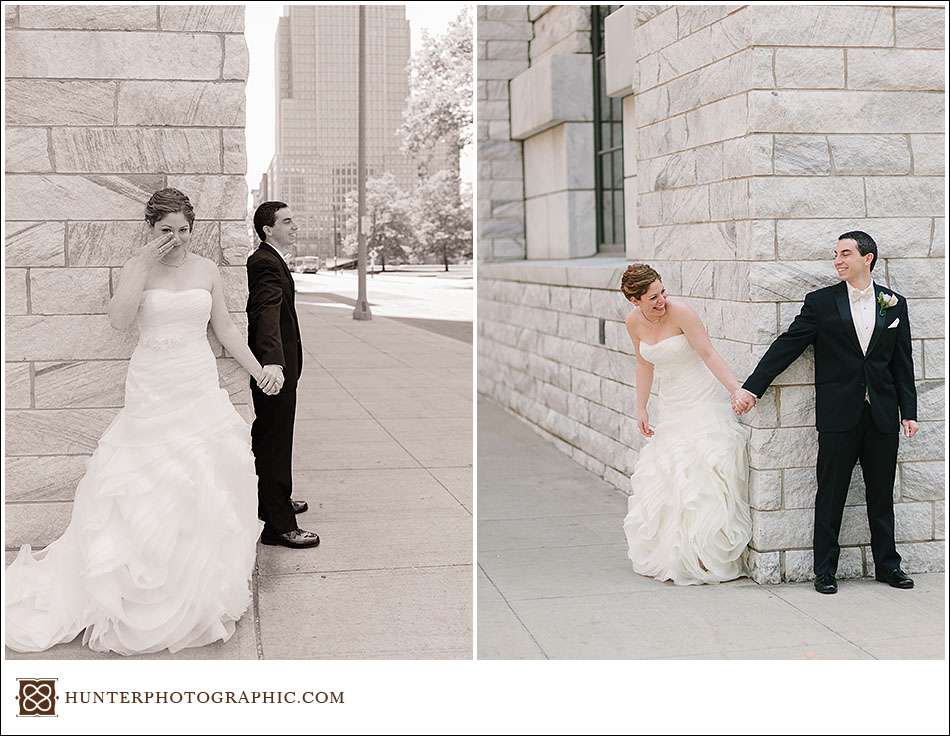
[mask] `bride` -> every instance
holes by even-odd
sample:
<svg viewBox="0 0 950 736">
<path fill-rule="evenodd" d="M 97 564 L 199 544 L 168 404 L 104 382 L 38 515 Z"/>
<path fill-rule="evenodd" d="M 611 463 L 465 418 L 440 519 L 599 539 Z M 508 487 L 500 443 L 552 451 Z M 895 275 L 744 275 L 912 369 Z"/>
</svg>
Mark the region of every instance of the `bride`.
<svg viewBox="0 0 950 736">
<path fill-rule="evenodd" d="M 636 354 L 636 390 L 640 432 L 649 439 L 641 450 L 631 480 L 632 492 L 623 526 L 628 544 L 628 555 L 637 573 L 681 585 L 722 582 L 746 575 L 744 552 L 751 537 L 751 518 L 748 502 L 747 432 L 738 421 L 729 400 L 741 386 L 710 341 L 700 318 L 688 306 L 670 301 L 659 274 L 646 264 L 631 264 L 621 279 L 621 292 L 636 307 L 625 320 Z M 653 427 L 647 408 L 654 377 L 659 381 L 658 401 L 659 417 Z"/>
<path fill-rule="evenodd" d="M 72 640 L 84 629 L 83 642 L 93 650 L 126 655 L 179 650 L 229 639 L 251 600 L 250 582 L 261 525 L 257 517 L 257 483 L 248 427 L 219 385 L 215 358 L 206 336 L 208 321 L 226 350 L 272 394 L 280 388 L 267 378 L 228 314 L 221 277 L 214 262 L 188 251 L 195 215 L 188 197 L 174 188 L 158 190 L 146 205 L 145 220 L 150 224 L 150 240 L 121 270 L 120 280 L 109 307 L 110 323 L 122 331 L 137 323 L 140 337 L 129 364 L 125 388 L 125 404 L 101 438 L 75 494 L 71 520 L 63 536 L 34 556 L 25 544 L 7 571 L 6 645 L 17 652 L 36 652 Z"/>
</svg>

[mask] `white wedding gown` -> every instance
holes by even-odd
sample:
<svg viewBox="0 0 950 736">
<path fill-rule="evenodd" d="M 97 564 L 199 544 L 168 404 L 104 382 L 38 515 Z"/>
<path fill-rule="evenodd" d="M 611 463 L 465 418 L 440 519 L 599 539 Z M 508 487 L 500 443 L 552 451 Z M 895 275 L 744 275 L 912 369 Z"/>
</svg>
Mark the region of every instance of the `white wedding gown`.
<svg viewBox="0 0 950 736">
<path fill-rule="evenodd" d="M 728 395 L 681 333 L 651 345 L 640 341 L 640 355 L 655 365 L 654 376 L 659 383 L 658 421 L 654 425 L 655 434 L 642 447 L 631 480 L 632 493 L 623 525 L 628 544 L 628 555 L 637 573 L 681 585 L 722 582 L 746 575 L 744 552 L 751 537 L 751 516 L 748 503 L 748 475 L 747 430 L 737 421 Z"/>
<path fill-rule="evenodd" d="M 125 389 L 125 404 L 101 438 L 75 494 L 71 520 L 63 536 L 35 556 L 25 544 L 6 572 L 6 646 L 21 652 L 41 651 L 74 638 L 84 629 L 83 642 L 95 651 L 112 651 L 127 655 L 197 647 L 230 637 L 251 599 L 250 583 L 261 525 L 257 515 L 257 483 L 248 427 L 219 384 L 216 362 L 206 334 L 212 299 L 207 289 L 169 290 L 145 290 L 138 316 L 140 338 L 130 360 Z"/>
</svg>

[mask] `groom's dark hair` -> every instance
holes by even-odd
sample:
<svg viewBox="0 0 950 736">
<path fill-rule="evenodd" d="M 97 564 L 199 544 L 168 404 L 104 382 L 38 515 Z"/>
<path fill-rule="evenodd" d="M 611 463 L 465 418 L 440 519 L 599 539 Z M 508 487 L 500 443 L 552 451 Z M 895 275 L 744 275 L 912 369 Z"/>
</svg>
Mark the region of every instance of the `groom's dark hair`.
<svg viewBox="0 0 950 736">
<path fill-rule="evenodd" d="M 255 211 L 253 219 L 254 228 L 258 236 L 262 242 L 266 242 L 266 234 L 263 230 L 264 226 L 274 226 L 276 222 L 276 213 L 281 209 L 288 207 L 288 204 L 278 201 L 268 201 L 261 204 Z"/>
<path fill-rule="evenodd" d="M 869 253 L 873 254 L 873 258 L 869 269 L 873 271 L 878 257 L 878 252 L 876 243 L 870 235 L 862 231 L 850 231 L 839 236 L 838 241 L 847 239 L 854 240 L 857 244 L 860 253 L 863 257 Z"/>
</svg>

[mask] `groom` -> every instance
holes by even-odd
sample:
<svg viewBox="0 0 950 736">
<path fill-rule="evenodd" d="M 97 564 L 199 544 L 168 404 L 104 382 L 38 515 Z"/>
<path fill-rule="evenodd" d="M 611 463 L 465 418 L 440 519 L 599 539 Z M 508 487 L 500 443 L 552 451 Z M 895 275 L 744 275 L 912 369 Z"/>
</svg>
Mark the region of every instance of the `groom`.
<svg viewBox="0 0 950 736">
<path fill-rule="evenodd" d="M 873 282 L 871 274 L 877 259 L 877 245 L 869 235 L 857 230 L 839 236 L 833 261 L 841 283 L 806 294 L 801 311 L 786 332 L 775 340 L 737 394 L 733 406 L 740 415 L 750 410 L 776 377 L 810 345 L 814 346 L 816 404 L 816 422 L 819 438 L 813 550 L 816 591 L 828 594 L 837 593 L 836 574 L 840 550 L 838 539 L 846 497 L 855 463 L 860 460 L 866 488 L 867 509 L 876 579 L 897 588 L 913 588 L 913 580 L 900 569 L 901 558 L 895 548 L 893 494 L 900 427 L 909 439 L 917 433 L 917 403 L 907 302 L 903 297 Z"/>
<path fill-rule="evenodd" d="M 246 260 L 249 291 L 247 306 L 249 347 L 262 365 L 266 375 L 274 380 L 279 389 L 277 395 L 267 395 L 251 378 L 251 386 L 255 417 L 251 430 L 253 451 L 258 479 L 259 516 L 265 523 L 261 538 L 263 544 L 299 548 L 316 547 L 320 542 L 318 534 L 298 528 L 295 515 L 307 511 L 307 503 L 292 500 L 292 456 L 297 382 L 302 372 L 303 353 L 295 304 L 295 288 L 286 260 L 292 250 L 297 230 L 290 208 L 283 202 L 269 201 L 259 205 L 252 221 L 262 243 Z"/>
</svg>

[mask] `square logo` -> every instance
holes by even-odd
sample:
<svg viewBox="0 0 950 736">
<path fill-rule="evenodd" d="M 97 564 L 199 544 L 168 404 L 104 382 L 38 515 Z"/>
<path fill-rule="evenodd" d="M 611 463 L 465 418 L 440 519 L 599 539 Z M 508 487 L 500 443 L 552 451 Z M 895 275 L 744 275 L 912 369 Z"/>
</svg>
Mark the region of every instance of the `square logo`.
<svg viewBox="0 0 950 736">
<path fill-rule="evenodd" d="M 55 691 L 55 679 L 35 679 L 17 678 L 19 683 L 19 693 L 17 697 L 19 707 L 18 716 L 56 716 L 55 705 L 57 698 Z"/>
</svg>

